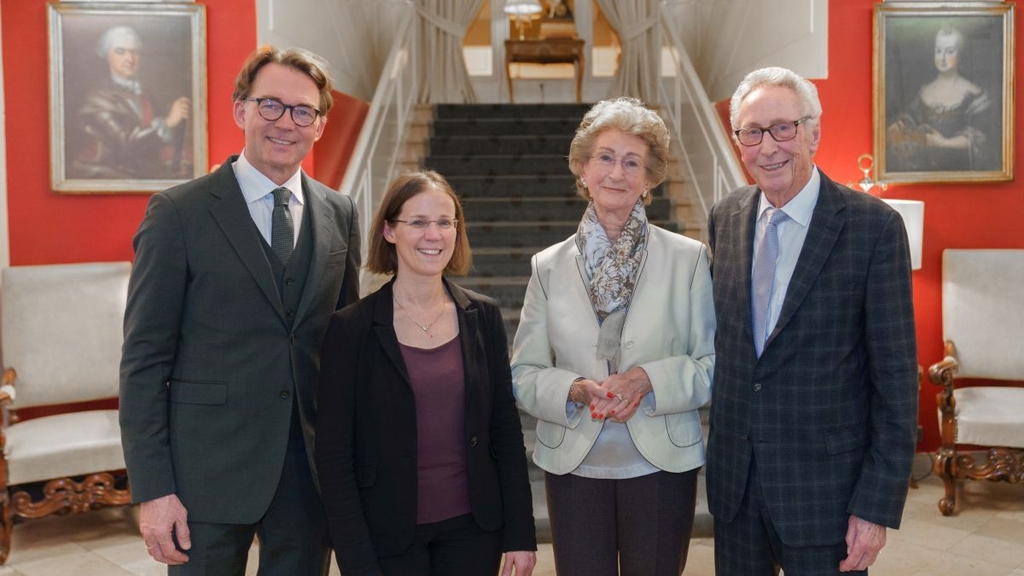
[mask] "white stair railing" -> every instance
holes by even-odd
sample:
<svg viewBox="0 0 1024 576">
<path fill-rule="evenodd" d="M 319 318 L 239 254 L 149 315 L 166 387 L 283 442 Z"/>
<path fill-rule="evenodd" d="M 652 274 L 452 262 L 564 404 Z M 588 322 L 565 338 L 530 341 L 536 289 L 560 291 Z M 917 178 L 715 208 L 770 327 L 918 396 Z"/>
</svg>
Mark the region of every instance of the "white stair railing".
<svg viewBox="0 0 1024 576">
<path fill-rule="evenodd" d="M 681 38 L 670 3 L 661 1 L 659 18 L 662 32 L 662 62 L 670 68 L 661 74 L 658 96 L 658 106 L 665 113 L 673 138 L 682 148 L 681 162 L 705 220 L 712 205 L 732 190 L 747 183 L 733 150 L 732 145 L 694 67 Z"/>
<path fill-rule="evenodd" d="M 418 29 L 415 10 L 409 10 L 404 13 L 365 120 L 339 190 L 352 197 L 359 212 L 359 222 L 362 239 L 362 261 L 366 261 L 370 223 L 388 183 L 395 176 L 405 133 L 413 114 L 418 85 Z"/>
</svg>

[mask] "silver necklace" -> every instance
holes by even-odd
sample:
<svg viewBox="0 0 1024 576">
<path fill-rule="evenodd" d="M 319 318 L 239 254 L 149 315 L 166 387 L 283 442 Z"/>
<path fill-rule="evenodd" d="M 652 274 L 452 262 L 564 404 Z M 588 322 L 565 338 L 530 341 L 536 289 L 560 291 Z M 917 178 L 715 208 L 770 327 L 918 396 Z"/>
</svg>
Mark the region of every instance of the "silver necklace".
<svg viewBox="0 0 1024 576">
<path fill-rule="evenodd" d="M 446 307 L 446 303 L 442 305 L 441 310 L 435 318 L 429 323 L 424 325 L 415 320 L 409 313 L 408 310 L 397 297 L 397 293 L 393 292 L 393 298 L 395 302 L 402 310 L 405 315 L 411 322 L 425 333 L 432 339 L 434 334 L 430 333 L 430 328 L 440 319 L 444 312 Z"/>
</svg>

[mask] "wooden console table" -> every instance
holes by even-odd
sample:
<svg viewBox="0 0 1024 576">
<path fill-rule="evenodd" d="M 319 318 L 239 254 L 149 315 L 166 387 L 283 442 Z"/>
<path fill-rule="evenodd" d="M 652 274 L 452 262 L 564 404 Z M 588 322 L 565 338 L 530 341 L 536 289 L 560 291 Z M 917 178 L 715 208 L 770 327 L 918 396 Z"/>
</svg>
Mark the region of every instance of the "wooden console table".
<svg viewBox="0 0 1024 576">
<path fill-rule="evenodd" d="M 578 103 L 582 103 L 582 81 L 585 70 L 584 63 L 584 40 L 572 38 L 551 38 L 536 40 L 505 40 L 505 65 L 508 81 L 510 101 L 514 103 L 514 96 L 511 72 L 511 64 L 516 63 L 547 64 L 561 64 L 566 63 L 574 65 L 576 82 L 576 99 Z"/>
</svg>

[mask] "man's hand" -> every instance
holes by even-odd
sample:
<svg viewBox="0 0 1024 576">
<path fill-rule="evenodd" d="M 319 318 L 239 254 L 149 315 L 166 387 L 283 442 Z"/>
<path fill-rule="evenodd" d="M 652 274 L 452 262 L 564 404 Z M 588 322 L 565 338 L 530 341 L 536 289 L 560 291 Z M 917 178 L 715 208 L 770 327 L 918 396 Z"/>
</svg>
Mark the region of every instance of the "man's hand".
<svg viewBox="0 0 1024 576">
<path fill-rule="evenodd" d="M 505 553 L 503 570 L 501 572 L 501 576 L 513 576 L 513 567 L 514 569 L 514 576 L 531 576 L 537 560 L 535 551 L 510 551 Z"/>
<path fill-rule="evenodd" d="M 183 564 L 190 558 L 175 546 L 175 537 L 181 549 L 188 550 L 191 546 L 190 535 L 187 523 L 187 511 L 175 494 L 169 495 L 143 502 L 140 506 L 140 530 L 148 552 L 156 561 L 171 565 Z"/>
<path fill-rule="evenodd" d="M 848 524 L 848 531 L 845 539 L 847 544 L 848 556 L 840 563 L 839 568 L 841 572 L 865 570 L 875 562 L 879 553 L 886 543 L 886 527 L 866 521 L 854 516 L 850 516 Z"/>
</svg>

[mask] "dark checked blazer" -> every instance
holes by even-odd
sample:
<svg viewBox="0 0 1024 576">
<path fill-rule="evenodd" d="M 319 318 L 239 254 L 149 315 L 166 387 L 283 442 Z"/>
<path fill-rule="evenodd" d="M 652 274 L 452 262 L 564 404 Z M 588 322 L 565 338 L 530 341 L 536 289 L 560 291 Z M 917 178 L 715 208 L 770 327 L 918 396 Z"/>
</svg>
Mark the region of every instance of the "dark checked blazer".
<svg viewBox="0 0 1024 576">
<path fill-rule="evenodd" d="M 716 342 L 717 361 L 711 408 L 710 432 L 706 473 L 710 510 L 718 522 L 732 522 L 743 498 L 752 465 L 756 466 L 770 517 L 783 542 L 791 547 L 828 545 L 843 541 L 850 515 L 895 529 L 899 527 L 915 445 L 917 413 L 916 350 L 908 241 L 901 216 L 877 198 L 838 185 L 822 174 L 820 193 L 778 320 L 760 359 L 755 356 L 751 324 L 751 270 L 756 213 L 760 191 L 755 185 L 737 190 L 713 206 L 708 222 L 715 306 L 718 323 Z"/>
</svg>

